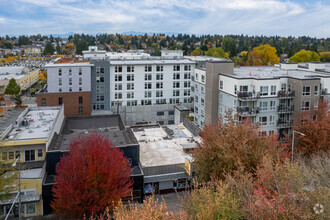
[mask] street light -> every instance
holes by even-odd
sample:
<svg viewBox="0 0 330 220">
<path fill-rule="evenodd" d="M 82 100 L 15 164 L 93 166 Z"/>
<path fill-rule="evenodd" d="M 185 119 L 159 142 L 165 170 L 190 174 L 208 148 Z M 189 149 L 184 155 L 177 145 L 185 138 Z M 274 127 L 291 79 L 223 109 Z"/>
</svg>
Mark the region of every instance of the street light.
<svg viewBox="0 0 330 220">
<path fill-rule="evenodd" d="M 294 147 L 294 139 L 295 141 L 294 136 L 295 133 L 299 134 L 303 136 L 305 136 L 305 134 L 300 132 L 296 131 L 293 130 L 292 136 L 293 134 L 292 141 L 292 151 L 291 162 L 293 162 Z"/>
<path fill-rule="evenodd" d="M 11 210 L 12 210 L 15 203 L 18 197 L 19 203 L 18 210 L 19 216 L 19 220 L 21 219 L 21 186 L 20 182 L 21 178 L 20 179 L 21 173 L 21 163 L 20 161 L 21 157 L 20 154 L 12 165 L 14 167 L 16 166 L 18 159 L 19 161 L 19 189 L 17 194 L 14 200 L 13 201 L 12 205 L 6 216 L 5 220 L 9 217 Z"/>
</svg>

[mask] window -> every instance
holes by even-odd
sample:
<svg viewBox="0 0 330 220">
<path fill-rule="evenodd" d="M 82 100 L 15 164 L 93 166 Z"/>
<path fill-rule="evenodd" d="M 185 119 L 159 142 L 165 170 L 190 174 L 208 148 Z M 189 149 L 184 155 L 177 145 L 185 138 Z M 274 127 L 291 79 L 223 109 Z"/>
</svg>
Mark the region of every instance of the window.
<svg viewBox="0 0 330 220">
<path fill-rule="evenodd" d="M 81 96 L 79 96 L 78 101 L 79 104 L 83 104 L 83 97 Z"/>
<path fill-rule="evenodd" d="M 234 85 L 234 94 L 237 94 L 237 85 Z"/>
<path fill-rule="evenodd" d="M 260 86 L 260 94 L 261 96 L 265 96 L 268 95 L 268 86 Z"/>
<path fill-rule="evenodd" d="M 163 65 L 157 65 L 156 68 L 157 73 L 158 72 L 163 71 Z"/>
<path fill-rule="evenodd" d="M 248 92 L 248 86 L 243 85 L 241 86 L 240 87 L 240 92 Z"/>
<path fill-rule="evenodd" d="M 191 65 L 185 65 L 184 67 L 184 71 L 190 71 L 191 69 Z"/>
<path fill-rule="evenodd" d="M 173 73 L 173 78 L 174 80 L 179 79 L 180 79 L 180 73 Z"/>
<path fill-rule="evenodd" d="M 304 96 L 308 96 L 311 95 L 311 87 L 309 86 L 303 86 L 303 91 L 302 95 Z"/>
<path fill-rule="evenodd" d="M 263 111 L 267 110 L 268 106 L 268 102 L 266 101 L 261 101 L 260 104 L 260 110 Z"/>
<path fill-rule="evenodd" d="M 115 72 L 122 72 L 122 66 L 115 66 Z"/>
<path fill-rule="evenodd" d="M 173 88 L 180 88 L 180 82 L 173 82 Z"/>
<path fill-rule="evenodd" d="M 174 115 L 174 111 L 170 111 L 169 110 L 168 115 Z"/>
<path fill-rule="evenodd" d="M 170 125 L 174 124 L 174 120 L 168 120 L 168 124 Z"/>
<path fill-rule="evenodd" d="M 127 81 L 134 81 L 134 74 L 127 74 Z"/>
<path fill-rule="evenodd" d="M 190 79 L 191 77 L 190 73 L 184 73 L 184 79 Z"/>
<path fill-rule="evenodd" d="M 194 112 L 198 114 L 198 107 L 196 106 L 195 105 Z"/>
<path fill-rule="evenodd" d="M 25 150 L 25 161 L 35 161 L 35 150 Z"/>
<path fill-rule="evenodd" d="M 72 78 L 69 78 L 69 85 L 72 85 Z"/>
<path fill-rule="evenodd" d="M 82 87 L 79 87 L 79 91 L 82 91 Z"/>
<path fill-rule="evenodd" d="M 128 65 L 127 68 L 127 72 L 134 72 L 134 66 L 132 65 Z"/>
<path fill-rule="evenodd" d="M 96 78 L 96 82 L 99 83 L 103 83 L 104 81 L 104 77 L 102 76 L 97 76 Z M 80 85 L 81 85 L 81 84 L 80 83 Z"/>
<path fill-rule="evenodd" d="M 317 109 L 318 107 L 318 101 L 316 101 L 318 100 L 314 101 L 314 108 Z"/>
<path fill-rule="evenodd" d="M 267 117 L 265 116 L 261 117 L 259 117 L 259 123 L 262 125 L 267 125 Z"/>
<path fill-rule="evenodd" d="M 163 91 L 156 91 L 156 97 L 163 97 Z"/>
<path fill-rule="evenodd" d="M 173 67 L 173 71 L 180 71 L 180 65 L 174 65 Z"/>
<path fill-rule="evenodd" d="M 270 110 L 275 110 L 276 109 L 275 104 L 276 106 L 276 101 L 270 101 Z"/>
<path fill-rule="evenodd" d="M 115 74 L 115 81 L 122 81 L 122 75 L 120 74 Z"/>
<path fill-rule="evenodd" d="M 134 92 L 127 92 L 127 99 L 129 99 L 134 98 Z"/>
<path fill-rule="evenodd" d="M 127 90 L 134 90 L 134 83 L 127 83 Z"/>
<path fill-rule="evenodd" d="M 129 106 L 136 106 L 137 104 L 137 100 L 130 100 L 132 101 L 127 101 L 126 105 Z"/>
<path fill-rule="evenodd" d="M 14 152 L 9 152 L 8 156 L 9 154 L 9 160 L 14 159 Z"/>
<path fill-rule="evenodd" d="M 104 101 L 104 95 L 97 95 L 96 97 L 96 101 Z"/>
<path fill-rule="evenodd" d="M 78 111 L 79 114 L 83 114 L 83 107 L 81 106 L 79 106 Z"/>
<path fill-rule="evenodd" d="M 150 83 L 145 83 L 145 89 L 152 89 L 152 84 Z"/>
<path fill-rule="evenodd" d="M 26 210 L 26 214 L 34 214 L 36 212 L 36 208 L 35 203 L 27 203 L 25 204 Z"/>
<path fill-rule="evenodd" d="M 150 65 L 145 65 L 145 72 L 151 72 L 152 70 L 152 66 Z"/>
<path fill-rule="evenodd" d="M 184 81 L 184 88 L 189 88 L 190 86 L 190 81 Z"/>
<path fill-rule="evenodd" d="M 63 103 L 63 101 L 62 97 L 59 97 L 58 100 L 58 105 L 62 105 Z"/>
<path fill-rule="evenodd" d="M 38 149 L 37 156 L 39 158 L 43 157 L 43 150 L 42 149 Z"/>
<path fill-rule="evenodd" d="M 62 78 L 59 78 L 59 86 L 62 86 Z"/>
<path fill-rule="evenodd" d="M 160 125 L 164 125 L 164 121 L 156 121 L 156 123 Z"/>
<path fill-rule="evenodd" d="M 302 104 L 302 111 L 306 111 L 305 110 L 309 111 L 310 109 L 310 102 L 308 101 L 303 101 Z"/>
<path fill-rule="evenodd" d="M 72 92 L 72 87 L 69 87 L 69 92 Z"/>
<path fill-rule="evenodd" d="M 41 102 L 42 106 L 46 106 L 46 100 L 47 99 L 43 98 L 41 100 L 42 104 Z"/>
<path fill-rule="evenodd" d="M 82 85 L 82 77 L 79 77 L 79 85 Z M 101 78 L 103 78 L 102 76 Z"/>
<path fill-rule="evenodd" d="M 180 90 L 173 90 L 173 96 L 180 96 Z"/>
<path fill-rule="evenodd" d="M 203 75 L 201 75 L 201 82 L 204 83 L 205 83 L 205 76 Z"/>
<path fill-rule="evenodd" d="M 190 90 L 186 90 L 188 89 L 184 90 L 184 96 L 190 96 Z"/>
<path fill-rule="evenodd" d="M 198 81 L 199 79 L 199 74 L 197 72 L 195 75 L 195 80 Z"/>
<path fill-rule="evenodd" d="M 271 86 L 271 95 L 276 95 L 276 86 Z"/>
<path fill-rule="evenodd" d="M 96 88 L 96 92 L 104 92 L 104 85 L 97 85 Z"/>
<path fill-rule="evenodd" d="M 286 91 L 286 83 L 282 83 L 281 86 L 281 91 Z"/>
<path fill-rule="evenodd" d="M 62 69 L 60 68 L 59 67 L 58 72 L 59 76 L 62 76 Z"/>
<path fill-rule="evenodd" d="M 115 85 L 115 90 L 122 90 L 122 84 L 120 83 L 118 84 L 117 82 Z"/>
<path fill-rule="evenodd" d="M 269 119 L 269 124 L 271 125 L 275 125 L 275 116 L 270 116 Z"/>
<path fill-rule="evenodd" d="M 148 81 L 152 80 L 152 74 L 145 74 L 145 80 Z"/>
<path fill-rule="evenodd" d="M 163 73 L 157 73 L 156 76 L 156 80 L 163 80 Z"/>
<path fill-rule="evenodd" d="M 145 98 L 151 98 L 152 96 L 152 92 L 150 91 L 145 91 Z"/>
<path fill-rule="evenodd" d="M 201 86 L 201 93 L 204 94 L 204 88 L 205 87 Z"/>
<path fill-rule="evenodd" d="M 79 75 L 82 75 L 82 68 L 79 68 Z"/>
<path fill-rule="evenodd" d="M 204 106 L 204 100 L 205 99 L 201 98 L 201 105 Z"/>
<path fill-rule="evenodd" d="M 59 92 L 62 92 L 62 88 L 59 88 Z"/>
<path fill-rule="evenodd" d="M 157 116 L 164 116 L 164 112 L 162 110 L 161 112 L 157 112 Z"/>
<path fill-rule="evenodd" d="M 220 89 L 223 89 L 223 82 L 224 81 L 220 80 Z"/>
<path fill-rule="evenodd" d="M 196 103 L 198 103 L 198 99 L 199 100 L 197 95 L 196 94 L 194 99 Z"/>
<path fill-rule="evenodd" d="M 314 95 L 318 95 L 319 91 L 318 86 L 314 86 Z"/>
<path fill-rule="evenodd" d="M 69 68 L 69 75 L 72 75 L 72 68 Z"/>
<path fill-rule="evenodd" d="M 116 92 L 115 95 L 115 99 L 122 99 L 122 93 L 120 92 Z"/>
</svg>

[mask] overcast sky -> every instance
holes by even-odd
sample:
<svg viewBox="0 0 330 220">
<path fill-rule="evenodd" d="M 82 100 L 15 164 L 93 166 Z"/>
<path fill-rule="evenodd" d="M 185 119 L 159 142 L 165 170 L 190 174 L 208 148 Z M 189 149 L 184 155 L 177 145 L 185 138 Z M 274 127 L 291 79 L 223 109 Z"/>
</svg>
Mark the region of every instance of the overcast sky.
<svg viewBox="0 0 330 220">
<path fill-rule="evenodd" d="M 163 33 L 170 32 L 202 34 L 231 34 L 297 36 L 330 37 L 330 0 L 293 0 L 289 1 L 279 0 L 0 0 L 0 35 L 13 34 L 61 34 L 70 32 L 91 34 L 102 33 L 120 33 L 128 31 Z"/>
</svg>

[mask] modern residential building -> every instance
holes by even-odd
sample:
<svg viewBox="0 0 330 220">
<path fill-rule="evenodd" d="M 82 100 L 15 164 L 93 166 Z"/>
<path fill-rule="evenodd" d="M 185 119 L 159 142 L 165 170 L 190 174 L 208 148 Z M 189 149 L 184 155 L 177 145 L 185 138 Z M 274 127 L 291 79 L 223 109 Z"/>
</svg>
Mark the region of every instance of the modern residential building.
<svg viewBox="0 0 330 220">
<path fill-rule="evenodd" d="M 191 108 L 190 90 L 191 76 L 194 71 L 195 63 L 182 57 L 182 51 L 167 51 L 167 55 L 162 57 L 147 57 L 142 56 L 135 59 L 117 58 L 119 59 L 104 59 L 90 60 L 62 59 L 52 64 L 45 65 L 48 70 L 48 86 L 46 91 L 40 92 L 37 97 L 38 105 L 52 106 L 64 104 L 66 116 L 96 115 L 120 113 L 126 125 L 155 123 L 164 124 L 174 124 L 174 104 L 182 103 L 188 107 Z"/>
<path fill-rule="evenodd" d="M 317 108 L 319 99 L 324 97 L 330 86 L 330 75 L 325 73 L 301 70 L 297 68 L 297 64 L 282 64 L 278 66 L 246 67 L 242 67 L 234 68 L 233 65 L 229 66 L 227 62 L 216 61 L 206 62 L 206 68 L 196 68 L 193 85 L 195 123 L 202 128 L 204 122 L 208 122 L 215 123 L 218 117 L 225 115 L 226 110 L 232 109 L 234 114 L 238 114 L 239 123 L 248 118 L 253 123 L 260 123 L 262 134 L 271 134 L 275 132 L 291 134 L 292 130 L 292 123 L 294 118 L 294 114 L 303 111 L 310 111 Z M 212 99 L 208 99 L 208 94 L 212 94 Z"/>
<path fill-rule="evenodd" d="M 5 163 L 12 164 L 20 155 L 20 160 L 17 162 L 21 163 L 21 191 L 22 211 L 24 217 L 42 216 L 44 215 L 43 204 L 44 202 L 42 196 L 43 192 L 42 188 L 42 184 L 46 175 L 45 171 L 45 162 L 46 152 L 55 133 L 59 132 L 62 126 L 64 118 L 64 109 L 60 107 L 38 107 L 36 108 L 27 108 L 18 118 L 15 123 L 9 126 L 1 135 L 1 141 L 3 141 L 1 159 L 5 161 Z M 13 199 L 17 193 L 17 191 L 13 193 L 13 198 L 0 202 L 0 214 L 6 215 L 13 201 Z M 12 215 L 18 215 L 17 203 Z M 18 180 L 16 180 L 16 187 L 18 187 Z"/>
</svg>

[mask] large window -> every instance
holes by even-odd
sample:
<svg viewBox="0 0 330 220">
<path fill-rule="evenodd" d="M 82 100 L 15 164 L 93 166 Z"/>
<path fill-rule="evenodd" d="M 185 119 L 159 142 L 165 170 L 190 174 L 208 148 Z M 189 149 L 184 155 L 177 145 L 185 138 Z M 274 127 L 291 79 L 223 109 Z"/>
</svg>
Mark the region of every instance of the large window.
<svg viewBox="0 0 330 220">
<path fill-rule="evenodd" d="M 276 86 L 271 86 L 271 95 L 276 95 Z"/>
<path fill-rule="evenodd" d="M 134 83 L 127 83 L 127 90 L 134 90 Z"/>
<path fill-rule="evenodd" d="M 180 79 L 180 73 L 173 73 L 173 79 L 175 80 Z"/>
<path fill-rule="evenodd" d="M 134 81 L 134 74 L 127 74 L 127 81 Z"/>
<path fill-rule="evenodd" d="M 150 65 L 145 65 L 145 72 L 152 72 L 152 66 Z"/>
<path fill-rule="evenodd" d="M 97 85 L 96 88 L 96 92 L 104 92 L 104 85 Z"/>
<path fill-rule="evenodd" d="M 163 80 L 163 73 L 157 73 L 156 76 L 156 80 Z"/>
<path fill-rule="evenodd" d="M 173 82 L 173 88 L 180 88 L 180 82 Z"/>
<path fill-rule="evenodd" d="M 163 65 L 157 65 L 156 68 L 157 73 L 158 72 L 163 71 Z"/>
<path fill-rule="evenodd" d="M 164 116 L 164 111 L 159 111 L 158 113 L 157 111 L 157 116 Z"/>
<path fill-rule="evenodd" d="M 268 86 L 260 86 L 260 94 L 261 96 L 265 96 L 268 95 Z"/>
<path fill-rule="evenodd" d="M 115 72 L 122 72 L 122 66 L 115 66 Z"/>
<path fill-rule="evenodd" d="M 275 125 L 275 116 L 273 115 L 269 117 L 270 126 L 271 125 Z"/>
<path fill-rule="evenodd" d="M 240 86 L 240 92 L 248 92 L 248 86 Z"/>
<path fill-rule="evenodd" d="M 35 161 L 35 150 L 25 150 L 25 161 Z"/>
<path fill-rule="evenodd" d="M 174 65 L 173 67 L 173 71 L 180 71 L 180 65 Z"/>
<path fill-rule="evenodd" d="M 309 111 L 310 109 L 310 102 L 308 101 L 303 101 L 302 104 L 302 111 Z"/>
<path fill-rule="evenodd" d="M 134 98 L 134 92 L 127 92 L 127 99 L 131 99 Z"/>
<path fill-rule="evenodd" d="M 267 117 L 265 116 L 261 117 L 259 117 L 259 123 L 262 125 L 267 125 Z"/>
<path fill-rule="evenodd" d="M 134 66 L 132 65 L 128 65 L 127 68 L 127 72 L 134 72 Z"/>
<path fill-rule="evenodd" d="M 309 86 L 303 86 L 303 90 L 302 95 L 305 96 L 310 96 L 311 94 L 311 87 Z"/>
<path fill-rule="evenodd" d="M 122 75 L 120 74 L 115 74 L 115 81 L 122 81 Z"/>
<path fill-rule="evenodd" d="M 157 82 L 156 85 L 156 89 L 162 89 L 163 87 L 163 82 Z"/>
<path fill-rule="evenodd" d="M 145 80 L 148 81 L 152 80 L 152 74 L 145 74 Z"/>
<path fill-rule="evenodd" d="M 317 96 L 319 92 L 319 88 L 318 90 L 319 87 L 318 86 L 314 86 L 314 95 Z"/>
<path fill-rule="evenodd" d="M 191 69 L 191 65 L 185 65 L 184 67 L 184 71 L 190 71 Z"/>
<path fill-rule="evenodd" d="M 259 107 L 260 105 L 260 110 L 263 111 L 267 110 L 268 106 L 268 102 L 266 101 L 261 101 Z"/>
<path fill-rule="evenodd" d="M 276 101 L 270 101 L 270 110 L 275 110 L 276 109 L 276 105 L 275 107 L 276 104 Z"/>
<path fill-rule="evenodd" d="M 145 83 L 145 89 L 152 89 L 152 83 Z"/>
</svg>

